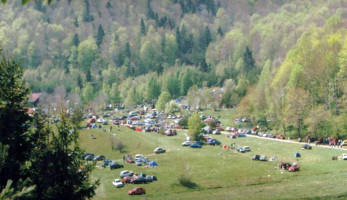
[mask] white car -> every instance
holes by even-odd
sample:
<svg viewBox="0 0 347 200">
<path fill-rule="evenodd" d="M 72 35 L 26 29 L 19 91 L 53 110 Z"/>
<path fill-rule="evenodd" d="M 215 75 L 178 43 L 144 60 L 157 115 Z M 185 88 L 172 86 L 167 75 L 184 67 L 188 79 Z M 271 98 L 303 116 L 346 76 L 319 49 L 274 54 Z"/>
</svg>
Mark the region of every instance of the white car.
<svg viewBox="0 0 347 200">
<path fill-rule="evenodd" d="M 167 152 L 166 151 L 166 150 L 160 147 L 156 148 L 154 151 L 154 153 L 158 153 L 156 154 L 161 153 Z"/>
<path fill-rule="evenodd" d="M 135 159 L 140 159 L 145 157 L 141 154 L 136 154 L 135 157 Z"/>
<path fill-rule="evenodd" d="M 182 146 L 190 146 L 192 143 L 190 141 L 186 141 L 182 143 Z"/>
<path fill-rule="evenodd" d="M 246 151 L 251 151 L 251 148 L 249 146 L 245 146 L 242 148 Z"/>
<path fill-rule="evenodd" d="M 125 170 L 120 172 L 120 177 L 122 178 L 126 176 L 132 176 L 134 173 L 131 171 Z"/>
<path fill-rule="evenodd" d="M 345 153 L 343 153 L 341 157 L 342 160 L 347 160 L 347 154 Z"/>
<path fill-rule="evenodd" d="M 124 185 L 120 179 L 114 179 L 113 181 L 113 185 L 117 188 L 123 187 Z"/>
</svg>

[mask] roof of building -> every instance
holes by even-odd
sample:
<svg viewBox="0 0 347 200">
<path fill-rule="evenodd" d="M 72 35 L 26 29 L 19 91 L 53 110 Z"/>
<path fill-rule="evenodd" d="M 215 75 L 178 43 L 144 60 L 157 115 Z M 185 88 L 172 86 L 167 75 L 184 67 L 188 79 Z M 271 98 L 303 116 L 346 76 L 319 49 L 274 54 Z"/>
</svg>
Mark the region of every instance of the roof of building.
<svg viewBox="0 0 347 200">
<path fill-rule="evenodd" d="M 27 102 L 33 103 L 37 101 L 40 97 L 42 93 L 32 93 L 29 97 L 29 101 Z"/>
</svg>

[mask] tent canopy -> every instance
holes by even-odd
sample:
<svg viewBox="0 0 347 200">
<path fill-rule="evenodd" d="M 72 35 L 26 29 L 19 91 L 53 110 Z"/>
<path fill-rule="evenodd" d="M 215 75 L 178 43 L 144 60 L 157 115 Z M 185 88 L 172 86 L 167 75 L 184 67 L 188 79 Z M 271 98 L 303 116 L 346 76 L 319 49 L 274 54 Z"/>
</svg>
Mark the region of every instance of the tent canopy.
<svg viewBox="0 0 347 200">
<path fill-rule="evenodd" d="M 150 163 L 149 161 L 149 166 L 152 167 L 157 167 L 158 165 L 155 161 L 151 161 Z"/>
</svg>

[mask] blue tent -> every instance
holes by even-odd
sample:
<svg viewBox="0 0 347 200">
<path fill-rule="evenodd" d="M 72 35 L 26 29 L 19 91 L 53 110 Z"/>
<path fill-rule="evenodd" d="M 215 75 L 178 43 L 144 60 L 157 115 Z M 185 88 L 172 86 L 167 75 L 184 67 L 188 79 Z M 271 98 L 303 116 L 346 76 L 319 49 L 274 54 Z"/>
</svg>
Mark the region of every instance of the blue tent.
<svg viewBox="0 0 347 200">
<path fill-rule="evenodd" d="M 155 161 L 151 161 L 150 163 L 149 161 L 149 167 L 157 167 L 158 165 Z"/>
<path fill-rule="evenodd" d="M 93 123 L 92 128 L 98 128 L 98 127 L 95 123 L 94 125 Z"/>
<path fill-rule="evenodd" d="M 300 153 L 295 153 L 295 158 L 301 157 Z"/>
</svg>

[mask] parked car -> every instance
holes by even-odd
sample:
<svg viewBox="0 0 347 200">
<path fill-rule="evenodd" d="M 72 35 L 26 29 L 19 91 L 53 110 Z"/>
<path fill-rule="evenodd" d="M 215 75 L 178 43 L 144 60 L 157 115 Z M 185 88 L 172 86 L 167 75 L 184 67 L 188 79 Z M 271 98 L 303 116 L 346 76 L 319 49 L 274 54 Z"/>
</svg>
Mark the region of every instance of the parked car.
<svg viewBox="0 0 347 200">
<path fill-rule="evenodd" d="M 83 159 L 90 161 L 92 161 L 94 158 L 94 156 L 92 155 L 88 155 Z"/>
<path fill-rule="evenodd" d="M 160 147 L 159 147 L 155 149 L 154 152 L 155 153 L 157 154 L 166 152 L 166 150 Z"/>
<path fill-rule="evenodd" d="M 268 161 L 267 157 L 265 156 L 260 156 L 259 161 Z"/>
<path fill-rule="evenodd" d="M 294 165 L 294 163 L 288 170 L 289 172 L 293 172 L 301 170 L 300 169 L 300 167 L 298 165 Z"/>
<path fill-rule="evenodd" d="M 182 143 L 182 146 L 190 146 L 192 143 L 190 141 L 186 141 Z"/>
<path fill-rule="evenodd" d="M 143 158 L 145 157 L 141 154 L 136 154 L 135 157 L 136 160 L 142 158 Z"/>
<path fill-rule="evenodd" d="M 146 193 L 145 189 L 144 189 L 140 187 L 136 187 L 133 189 L 128 191 L 128 194 L 131 195 L 138 195 L 145 194 Z"/>
<path fill-rule="evenodd" d="M 83 159 L 87 158 L 85 157 L 91 155 L 94 157 L 94 154 L 92 153 L 85 153 L 81 155 L 81 158 Z"/>
<path fill-rule="evenodd" d="M 105 159 L 103 164 L 102 167 L 107 167 L 113 162 L 109 159 Z"/>
<path fill-rule="evenodd" d="M 251 148 L 249 146 L 245 146 L 242 148 L 246 151 L 251 151 Z"/>
<path fill-rule="evenodd" d="M 139 177 L 133 177 L 131 181 L 129 182 L 133 184 L 138 184 L 147 183 L 146 178 L 141 176 L 137 176 Z"/>
<path fill-rule="evenodd" d="M 242 147 L 238 147 L 240 148 L 235 149 L 241 153 L 245 153 L 246 152 Z"/>
<path fill-rule="evenodd" d="M 105 160 L 105 156 L 101 155 L 99 155 L 95 157 L 94 156 L 93 161 L 96 161 Z"/>
<path fill-rule="evenodd" d="M 278 168 L 281 169 L 289 170 L 289 168 L 293 165 L 290 163 L 282 162 L 278 164 Z"/>
<path fill-rule="evenodd" d="M 135 160 L 133 159 L 131 155 L 126 155 L 125 160 L 127 163 L 135 163 Z"/>
<path fill-rule="evenodd" d="M 142 166 L 142 162 L 140 160 L 136 160 L 135 163 L 136 166 Z"/>
<path fill-rule="evenodd" d="M 308 144 L 305 144 L 301 147 L 304 149 L 311 150 L 312 148 L 312 146 Z"/>
<path fill-rule="evenodd" d="M 124 183 L 119 179 L 114 179 L 113 181 L 113 185 L 117 188 L 119 188 L 124 186 Z"/>
<path fill-rule="evenodd" d="M 119 164 L 115 162 L 111 162 L 109 165 L 110 169 L 112 170 L 113 169 L 122 168 L 125 167 L 121 164 Z"/>
<path fill-rule="evenodd" d="M 238 137 L 246 137 L 246 135 L 241 133 L 240 134 L 239 132 Z"/>
<path fill-rule="evenodd" d="M 133 174 L 133 171 L 123 170 L 125 171 L 121 171 L 120 173 L 120 177 L 122 178 L 126 176 L 133 176 L 134 172 Z"/>
<path fill-rule="evenodd" d="M 132 176 L 124 176 L 122 179 L 122 183 L 125 184 L 132 182 L 131 181 Z"/>
<path fill-rule="evenodd" d="M 200 142 L 196 142 L 191 145 L 189 146 L 192 148 L 201 148 L 202 146 Z"/>
<path fill-rule="evenodd" d="M 222 143 L 219 141 L 214 139 L 210 139 L 208 142 L 209 145 L 219 145 Z"/>
<path fill-rule="evenodd" d="M 253 155 L 252 158 L 252 160 L 260 160 L 260 155 Z"/>
<path fill-rule="evenodd" d="M 155 176 L 146 176 L 146 181 L 148 182 L 157 181 L 157 177 Z"/>
</svg>

